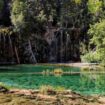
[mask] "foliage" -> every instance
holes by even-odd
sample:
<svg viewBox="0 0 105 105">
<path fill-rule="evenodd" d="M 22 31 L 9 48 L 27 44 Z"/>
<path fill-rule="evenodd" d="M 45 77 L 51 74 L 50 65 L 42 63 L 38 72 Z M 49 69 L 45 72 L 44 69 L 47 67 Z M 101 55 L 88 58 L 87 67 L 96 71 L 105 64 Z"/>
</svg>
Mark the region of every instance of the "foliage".
<svg viewBox="0 0 105 105">
<path fill-rule="evenodd" d="M 88 0 L 88 8 L 91 13 L 95 13 L 99 12 L 102 8 L 101 9 L 102 5 L 102 1 L 100 0 Z"/>
<path fill-rule="evenodd" d="M 90 42 L 95 44 L 97 48 L 104 47 L 105 45 L 105 20 L 103 19 L 104 20 L 100 20 L 100 22 L 95 23 L 95 24 L 90 26 L 90 28 L 88 32 L 91 36 L 93 36 L 91 40 L 92 41 Z"/>
<path fill-rule="evenodd" d="M 38 2 L 35 0 L 36 1 L 32 1 L 26 0 L 28 1 L 24 0 L 14 0 L 12 5 L 11 18 L 13 24 L 16 30 L 17 31 L 22 34 L 23 34 L 23 36 L 24 38 L 29 37 L 30 37 L 30 34 L 35 33 L 39 33 L 43 30 L 40 30 L 40 28 L 43 29 L 43 22 L 46 21 L 45 13 L 44 12 L 42 8 L 39 3 L 40 2 Z"/>
<path fill-rule="evenodd" d="M 13 28 L 18 34 L 18 39 L 15 39 L 19 41 L 18 48 L 19 54 L 18 54 L 20 57 L 21 61 L 25 63 L 29 61 L 30 62 L 31 60 L 36 58 L 38 62 L 46 62 L 50 61 L 50 58 L 52 58 L 57 62 L 67 61 L 76 59 L 75 60 L 75 61 L 80 60 L 80 54 L 84 54 L 83 60 L 85 59 L 89 62 L 94 62 L 98 60 L 100 62 L 104 55 L 104 47 L 101 47 L 105 45 L 104 30 L 104 26 L 105 22 L 104 17 L 104 6 L 105 2 L 101 0 L 55 0 L 42 0 L 42 2 L 41 2 L 37 0 L 12 0 L 11 5 L 11 13 L 10 15 L 12 24 L 14 28 Z M 89 43 L 93 45 L 92 49 L 90 46 L 89 54 L 84 55 L 88 52 L 88 47 L 87 47 Z M 55 52 L 56 53 L 53 57 L 48 57 Z M 89 37 L 87 34 L 88 29 L 89 29 L 89 33 L 88 31 Z M 29 52 L 30 49 L 30 54 Z"/>
<path fill-rule="evenodd" d="M 81 56 L 81 60 L 84 62 L 93 63 L 97 63 L 95 62 L 99 63 L 100 61 L 100 56 L 97 52 L 93 52 L 91 51 L 85 54 L 86 55 Z"/>
<path fill-rule="evenodd" d="M 101 20 L 93 25 L 91 25 L 89 31 L 88 32 L 91 38 L 90 43 L 90 44 L 95 46 L 94 51 L 91 51 L 82 58 L 86 60 L 89 62 L 90 61 L 91 62 L 95 61 L 95 62 L 99 61 L 98 62 L 100 61 L 105 62 L 105 46 L 104 48 L 105 44 L 105 29 L 104 31 L 105 27 L 105 20 L 103 20 L 105 19 Z"/>
<path fill-rule="evenodd" d="M 11 19 L 14 26 L 15 26 L 16 30 L 20 32 L 20 31 L 26 27 L 25 17 L 27 13 L 27 6 L 25 0 L 21 1 L 23 0 L 14 0 L 12 6 Z"/>
<path fill-rule="evenodd" d="M 76 2 L 74 3 L 80 4 L 81 2 L 81 0 L 73 0 Z"/>
<path fill-rule="evenodd" d="M 88 29 L 88 34 L 90 39 L 89 44 L 89 48 L 90 48 L 88 53 L 85 54 L 82 58 L 83 61 L 92 62 L 105 62 L 105 29 L 104 31 L 105 27 L 105 21 L 104 17 L 105 17 L 103 6 L 104 6 L 104 2 L 100 0 L 97 0 L 93 1 L 95 0 L 92 0 L 88 1 L 88 8 L 91 13 L 96 14 L 98 15 L 93 15 L 92 18 L 96 20 L 93 20 L 91 25 L 90 26 L 89 31 Z"/>
</svg>

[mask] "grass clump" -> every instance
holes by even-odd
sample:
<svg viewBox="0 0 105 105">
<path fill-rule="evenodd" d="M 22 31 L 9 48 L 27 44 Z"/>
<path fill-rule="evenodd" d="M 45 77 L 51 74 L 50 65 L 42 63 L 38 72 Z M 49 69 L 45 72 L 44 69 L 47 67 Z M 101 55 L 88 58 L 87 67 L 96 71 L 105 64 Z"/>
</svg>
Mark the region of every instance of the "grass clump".
<svg viewBox="0 0 105 105">
<path fill-rule="evenodd" d="M 55 86 L 55 91 L 58 92 L 62 92 L 66 90 L 64 87 L 58 86 L 56 88 Z"/>
<path fill-rule="evenodd" d="M 52 86 L 48 85 L 44 85 L 40 87 L 40 93 L 42 94 L 51 95 L 56 94 L 55 90 Z"/>
<path fill-rule="evenodd" d="M 64 87 L 58 86 L 54 87 L 49 85 L 44 85 L 40 87 L 40 93 L 43 94 L 50 95 L 54 95 L 60 92 L 64 92 L 66 89 Z"/>
</svg>

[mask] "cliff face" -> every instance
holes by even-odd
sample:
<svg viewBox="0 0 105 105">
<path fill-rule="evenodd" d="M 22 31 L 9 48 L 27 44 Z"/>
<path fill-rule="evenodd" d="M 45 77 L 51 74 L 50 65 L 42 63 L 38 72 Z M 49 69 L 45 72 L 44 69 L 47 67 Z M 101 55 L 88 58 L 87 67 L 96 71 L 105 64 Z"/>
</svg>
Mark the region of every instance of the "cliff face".
<svg viewBox="0 0 105 105">
<path fill-rule="evenodd" d="M 10 36 L 9 31 L 13 31 L 13 27 L 12 26 L 12 30 L 10 26 L 13 24 L 11 24 L 10 13 L 10 0 L 3 0 L 4 6 L 3 4 L 3 9 L 1 10 L 0 17 L 0 27 L 3 26 L 3 30 L 1 27 L 0 30 L 0 62 L 11 62 L 24 63 L 28 63 L 45 62 L 70 62 L 74 61 L 75 62 L 80 61 L 80 53 L 81 55 L 80 46 L 80 42 L 84 42 L 82 41 L 86 40 L 87 43 L 86 36 L 86 34 L 88 25 L 88 21 L 87 23 L 85 22 L 89 20 L 88 19 L 86 11 L 86 3 L 84 3 L 84 7 L 79 7 L 79 11 L 81 11 L 83 12 L 79 14 L 72 11 L 71 12 L 75 13 L 75 17 L 67 17 L 71 19 L 70 20 L 68 19 L 65 21 L 64 26 L 63 28 L 55 25 L 54 26 L 52 22 L 48 22 L 50 23 L 46 25 L 46 23 L 43 25 L 41 22 L 40 25 L 44 27 L 44 31 L 42 28 L 42 27 L 34 28 L 36 29 L 34 33 L 31 33 L 30 31 L 30 35 L 29 40 L 25 40 L 25 37 L 19 39 L 19 35 L 18 33 L 14 33 L 11 35 Z M 43 32 L 37 35 L 35 32 L 38 30 L 43 31 Z M 35 23 L 32 25 L 38 24 L 37 22 Z M 60 23 L 56 20 L 56 23 Z M 5 27 L 10 27 L 6 29 Z M 56 19 L 58 16 L 57 14 Z M 31 24 L 30 28 L 32 26 Z M 34 26 L 36 27 L 38 25 Z M 43 36 L 45 37 L 40 37 Z M 85 34 L 85 38 L 84 37 Z"/>
</svg>

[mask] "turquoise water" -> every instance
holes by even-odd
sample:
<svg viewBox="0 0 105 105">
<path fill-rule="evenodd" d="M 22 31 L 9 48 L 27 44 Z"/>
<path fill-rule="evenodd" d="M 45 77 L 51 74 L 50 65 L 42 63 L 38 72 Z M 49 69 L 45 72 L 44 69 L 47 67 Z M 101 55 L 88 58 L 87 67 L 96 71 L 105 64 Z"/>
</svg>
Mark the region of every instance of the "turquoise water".
<svg viewBox="0 0 105 105">
<path fill-rule="evenodd" d="M 83 75 L 84 74 L 74 75 L 64 75 L 60 76 L 48 75 L 44 75 L 38 74 L 40 75 L 33 74 L 36 72 L 43 72 L 41 71 L 46 70 L 53 71 L 55 69 L 61 68 L 65 73 L 65 71 L 70 72 L 70 71 L 77 72 L 81 70 L 78 68 L 71 67 L 57 66 L 51 66 L 35 65 L 37 66 L 31 65 L 20 65 L 20 66 L 2 67 L 0 70 L 0 82 L 2 82 L 9 86 L 19 88 L 34 89 L 38 89 L 40 86 L 45 85 L 50 85 L 56 87 L 61 86 L 59 87 L 64 87 L 64 88 L 73 90 L 74 91 L 79 93 L 88 95 L 93 94 L 104 94 L 105 92 L 105 74 L 100 74 L 102 75 L 96 74 L 95 73 L 93 77 L 93 74 Z"/>
</svg>

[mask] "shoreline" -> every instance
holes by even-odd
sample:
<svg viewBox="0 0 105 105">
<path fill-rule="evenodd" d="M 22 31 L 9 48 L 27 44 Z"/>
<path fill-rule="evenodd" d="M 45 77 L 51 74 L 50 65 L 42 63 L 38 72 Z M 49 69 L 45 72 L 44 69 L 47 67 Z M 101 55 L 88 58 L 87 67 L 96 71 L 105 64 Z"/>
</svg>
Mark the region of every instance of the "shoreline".
<svg viewBox="0 0 105 105">
<path fill-rule="evenodd" d="M 55 93 L 52 91 L 51 90 L 49 94 L 40 93 L 40 91 L 38 90 L 32 90 L 20 89 L 22 90 L 18 89 L 11 89 L 10 91 L 6 92 L 0 92 L 0 105 L 105 105 L 105 97 L 99 96 L 84 96 L 75 92 L 71 91 L 71 90 L 59 92 Z"/>
<path fill-rule="evenodd" d="M 16 64 L 10 65 L 12 64 L 6 65 L 0 65 L 1 67 L 4 66 L 2 67 L 7 66 L 14 66 L 27 65 L 33 65 L 34 66 L 39 65 L 52 66 L 50 65 L 54 66 L 52 65 L 57 66 L 65 66 L 78 67 L 88 67 L 94 65 L 92 66 L 96 66 L 100 64 L 98 63 L 88 63 L 78 62 L 76 63 L 43 63 L 29 64 Z"/>
</svg>

